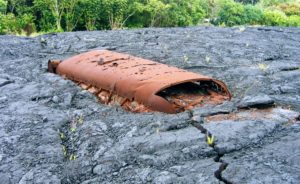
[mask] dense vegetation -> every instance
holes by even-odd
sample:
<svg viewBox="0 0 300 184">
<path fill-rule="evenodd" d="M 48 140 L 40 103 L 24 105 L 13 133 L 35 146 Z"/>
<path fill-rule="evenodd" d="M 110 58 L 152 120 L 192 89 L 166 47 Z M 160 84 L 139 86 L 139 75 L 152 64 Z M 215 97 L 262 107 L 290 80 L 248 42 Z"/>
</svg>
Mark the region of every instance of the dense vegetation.
<svg viewBox="0 0 300 184">
<path fill-rule="evenodd" d="M 238 0 L 239 2 L 231 0 L 0 0 L 0 34 L 25 34 L 29 35 L 35 32 L 53 32 L 83 30 L 115 29 L 124 28 L 157 27 L 191 26 L 191 25 L 210 24 L 220 26 L 251 25 L 292 26 L 300 26 L 300 0 Z"/>
</svg>

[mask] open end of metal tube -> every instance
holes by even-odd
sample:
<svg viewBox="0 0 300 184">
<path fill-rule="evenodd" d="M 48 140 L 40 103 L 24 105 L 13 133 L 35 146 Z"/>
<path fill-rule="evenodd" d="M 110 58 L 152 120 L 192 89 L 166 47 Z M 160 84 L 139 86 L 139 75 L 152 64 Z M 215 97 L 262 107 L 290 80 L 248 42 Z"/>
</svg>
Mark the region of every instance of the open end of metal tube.
<svg viewBox="0 0 300 184">
<path fill-rule="evenodd" d="M 56 69 L 61 62 L 60 60 L 49 60 L 48 63 L 48 72 L 52 73 L 56 73 Z"/>
<path fill-rule="evenodd" d="M 203 106 L 205 104 L 219 104 L 223 102 L 225 100 L 229 100 L 230 96 L 229 98 L 226 94 L 226 91 L 218 84 L 213 81 L 200 81 L 196 82 L 187 82 L 175 85 L 167 88 L 157 93 L 156 95 L 160 96 L 167 100 L 176 110 L 176 112 L 180 112 L 194 108 Z"/>
</svg>

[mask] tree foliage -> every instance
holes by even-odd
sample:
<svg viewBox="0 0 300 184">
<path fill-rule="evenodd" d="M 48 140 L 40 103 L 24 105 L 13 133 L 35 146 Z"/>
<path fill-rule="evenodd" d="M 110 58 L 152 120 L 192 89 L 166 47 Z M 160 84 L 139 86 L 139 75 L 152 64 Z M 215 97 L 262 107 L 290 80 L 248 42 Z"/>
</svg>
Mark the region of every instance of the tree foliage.
<svg viewBox="0 0 300 184">
<path fill-rule="evenodd" d="M 199 24 L 204 17 L 205 17 L 205 13 L 202 7 L 201 6 L 201 0 L 187 0 L 183 1 L 179 0 L 169 0 L 170 5 L 170 9 L 167 13 L 168 17 L 168 19 L 164 21 L 167 26 L 174 26 L 172 25 L 179 26 L 186 26 L 195 25 Z"/>
<path fill-rule="evenodd" d="M 5 14 L 6 13 L 7 5 L 7 1 L 1 0 L 0 1 L 0 13 Z"/>
<path fill-rule="evenodd" d="M 222 23 L 228 26 L 240 25 L 244 24 L 245 14 L 245 10 L 243 5 L 239 3 L 235 3 L 234 1 L 227 0 L 229 1 L 226 1 L 222 2 L 220 12 L 219 10 L 217 21 L 216 19 L 216 24 L 222 24 Z"/>
<path fill-rule="evenodd" d="M 101 0 L 93 0 L 95 1 L 87 0 L 80 0 L 79 5 L 80 9 L 78 11 L 78 15 L 81 17 L 76 20 L 80 19 L 79 20 L 79 23 L 88 30 L 91 31 L 91 30 L 95 30 L 97 29 L 96 25 L 96 21 L 100 19 L 101 6 L 100 5 Z"/>
<path fill-rule="evenodd" d="M 146 27 L 163 27 L 186 26 L 198 25 L 205 22 L 210 24 L 226 26 L 247 25 L 295 26 L 300 26 L 300 0 L 201 0 L 0 0 L 0 34 L 19 34 L 24 32 L 28 34 L 35 31 L 47 32 L 58 31 L 92 30 L 111 29 L 133 28 Z"/>
</svg>

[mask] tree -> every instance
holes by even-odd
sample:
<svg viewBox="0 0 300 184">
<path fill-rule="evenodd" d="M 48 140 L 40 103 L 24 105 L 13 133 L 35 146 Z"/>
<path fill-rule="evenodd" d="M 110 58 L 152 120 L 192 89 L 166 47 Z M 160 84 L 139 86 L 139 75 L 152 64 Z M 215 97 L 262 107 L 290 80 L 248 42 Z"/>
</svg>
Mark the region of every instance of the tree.
<svg viewBox="0 0 300 184">
<path fill-rule="evenodd" d="M 79 15 L 79 10 L 77 10 L 78 6 L 79 0 L 69 0 L 64 2 L 65 13 L 65 17 L 66 29 L 67 31 L 71 31 L 76 27 L 80 14 Z"/>
<path fill-rule="evenodd" d="M 245 4 L 253 4 L 253 5 L 259 2 L 259 0 L 236 0 L 234 1 L 239 2 Z"/>
<path fill-rule="evenodd" d="M 123 27 L 124 23 L 124 21 L 128 7 L 128 0 L 102 0 L 101 7 L 103 10 L 102 14 L 108 22 L 111 29 L 118 29 Z"/>
<path fill-rule="evenodd" d="M 50 11 L 55 20 L 56 28 L 58 30 L 62 30 L 61 24 L 61 20 L 64 12 L 66 2 L 65 4 L 65 1 L 67 0 L 34 0 L 34 4 L 36 8 L 42 12 L 43 16 L 47 15 L 43 11 L 48 10 Z M 48 13 L 48 17 L 49 15 Z"/>
<path fill-rule="evenodd" d="M 22 16 L 23 14 L 27 14 L 32 13 L 33 0 L 7 0 L 7 13 L 12 13 L 17 16 Z"/>
<path fill-rule="evenodd" d="M 100 7 L 101 1 L 102 0 L 80 0 L 79 5 L 80 7 L 79 12 L 80 10 L 80 15 L 82 15 L 82 20 L 84 25 L 86 29 L 90 31 L 92 30 L 96 30 L 96 22 L 99 17 L 101 9 Z"/>
<path fill-rule="evenodd" d="M 244 21 L 245 19 L 245 10 L 243 5 L 239 3 L 237 3 L 231 0 L 226 0 L 221 4 L 221 8 L 219 12 L 218 13 L 218 17 L 215 23 L 215 24 L 220 25 L 224 24 L 227 26 L 241 25 L 245 23 Z"/>
<path fill-rule="evenodd" d="M 163 17 L 167 14 L 167 11 L 170 7 L 170 5 L 163 2 L 159 0 L 146 0 L 144 1 L 138 1 L 134 2 L 131 6 L 133 5 L 134 9 L 135 15 L 130 18 L 130 22 L 129 25 L 131 24 L 135 27 L 152 27 L 161 26 Z"/>
<path fill-rule="evenodd" d="M 150 16 L 150 27 L 157 26 L 161 25 L 160 24 L 160 22 L 164 14 L 166 14 L 166 13 L 171 6 L 169 4 L 165 4 L 164 2 L 157 0 L 149 0 L 146 5 L 144 11 L 148 13 Z"/>
<path fill-rule="evenodd" d="M 7 5 L 7 1 L 1 0 L 0 1 L 0 13 L 5 14 L 6 14 Z"/>
<path fill-rule="evenodd" d="M 17 6 L 18 0 L 8 0 L 7 3 L 7 8 L 8 12 L 12 13 L 15 12 L 15 7 Z"/>
<path fill-rule="evenodd" d="M 164 1 L 169 3 L 170 7 L 167 12 L 168 12 L 164 19 L 163 25 L 166 26 L 182 26 L 197 25 L 205 16 L 205 12 L 201 6 L 201 0 L 183 0 L 185 1 L 179 0 L 166 0 Z"/>
<path fill-rule="evenodd" d="M 147 0 L 143 1 L 138 1 L 136 8 L 137 14 L 130 19 L 130 22 L 140 22 L 141 26 L 138 27 L 164 27 L 181 26 L 196 25 L 205 17 L 205 12 L 201 6 L 202 0 Z"/>
<path fill-rule="evenodd" d="M 245 20 L 245 24 L 254 25 L 259 25 L 263 23 L 263 11 L 259 8 L 255 6 L 251 5 L 247 5 L 243 7 L 245 8 L 244 9 L 245 17 L 244 15 Z"/>
</svg>

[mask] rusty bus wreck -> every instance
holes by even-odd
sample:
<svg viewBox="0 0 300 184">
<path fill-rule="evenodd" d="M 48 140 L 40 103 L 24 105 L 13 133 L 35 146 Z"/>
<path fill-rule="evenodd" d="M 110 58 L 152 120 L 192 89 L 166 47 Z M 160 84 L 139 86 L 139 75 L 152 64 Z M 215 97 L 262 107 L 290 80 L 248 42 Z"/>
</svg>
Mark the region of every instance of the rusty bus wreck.
<svg viewBox="0 0 300 184">
<path fill-rule="evenodd" d="M 224 83 L 220 81 L 204 75 L 194 73 L 181 69 L 156 62 L 140 58 L 125 54 L 104 50 L 97 50 L 80 54 L 62 61 L 49 61 L 48 66 L 49 72 L 55 73 L 60 75 L 75 82 L 83 88 L 96 95 L 101 103 L 112 105 L 116 104 L 121 106 L 126 110 L 134 112 L 147 112 L 158 111 L 166 113 L 176 113 L 196 107 L 200 107 L 206 104 L 217 104 L 221 103 L 225 100 L 230 100 L 231 95 L 228 89 Z"/>
</svg>

